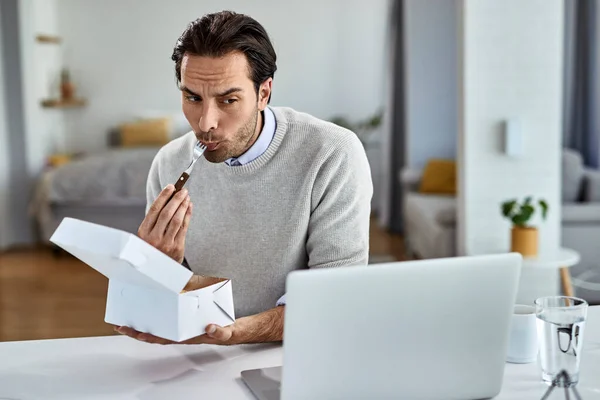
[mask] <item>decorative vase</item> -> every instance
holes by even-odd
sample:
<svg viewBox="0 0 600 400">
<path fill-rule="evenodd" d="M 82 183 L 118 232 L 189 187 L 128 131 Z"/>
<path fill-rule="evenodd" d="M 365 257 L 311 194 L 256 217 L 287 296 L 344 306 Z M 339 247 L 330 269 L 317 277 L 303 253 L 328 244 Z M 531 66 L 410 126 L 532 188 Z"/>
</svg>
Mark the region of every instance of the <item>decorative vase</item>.
<svg viewBox="0 0 600 400">
<path fill-rule="evenodd" d="M 61 87 L 60 85 L 61 93 L 61 97 L 63 101 L 67 101 L 73 99 L 75 91 L 75 87 L 73 83 L 70 78 L 70 74 L 67 69 L 63 69 L 61 73 Z"/>
<path fill-rule="evenodd" d="M 523 257 L 534 257 L 538 255 L 538 229 L 533 227 L 525 227 L 513 226 L 511 233 L 511 251 L 521 253 Z"/>
</svg>

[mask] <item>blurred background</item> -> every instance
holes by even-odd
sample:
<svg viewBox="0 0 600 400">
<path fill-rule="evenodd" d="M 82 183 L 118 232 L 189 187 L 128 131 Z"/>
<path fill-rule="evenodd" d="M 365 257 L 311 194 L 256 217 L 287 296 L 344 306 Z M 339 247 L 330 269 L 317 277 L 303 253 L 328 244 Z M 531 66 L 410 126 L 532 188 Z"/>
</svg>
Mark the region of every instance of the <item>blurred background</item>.
<svg viewBox="0 0 600 400">
<path fill-rule="evenodd" d="M 74 217 L 135 233 L 144 215 L 146 178 L 151 161 L 161 145 L 191 130 L 181 112 L 171 53 L 176 40 L 190 21 L 207 13 L 227 9 L 253 16 L 268 30 L 278 56 L 271 106 L 288 106 L 350 128 L 360 137 L 370 162 L 375 192 L 372 203 L 370 263 L 510 251 L 513 220 L 502 214 L 501 203 L 513 199 L 544 199 L 549 205 L 548 217 L 535 214 L 529 222 L 539 231 L 539 257 L 556 258 L 562 249 L 574 250 L 581 260 L 569 270 L 577 294 L 594 303 L 600 303 L 600 173 L 598 169 L 600 146 L 600 8 L 597 1 L 553 0 L 374 0 L 274 1 L 110 0 L 0 0 L 0 316 L 0 340 L 24 340 L 113 334 L 103 320 L 108 279 L 47 241 L 64 217 Z M 526 276 L 519 293 L 525 301 L 536 294 L 562 291 L 557 270 L 546 270 Z"/>
</svg>

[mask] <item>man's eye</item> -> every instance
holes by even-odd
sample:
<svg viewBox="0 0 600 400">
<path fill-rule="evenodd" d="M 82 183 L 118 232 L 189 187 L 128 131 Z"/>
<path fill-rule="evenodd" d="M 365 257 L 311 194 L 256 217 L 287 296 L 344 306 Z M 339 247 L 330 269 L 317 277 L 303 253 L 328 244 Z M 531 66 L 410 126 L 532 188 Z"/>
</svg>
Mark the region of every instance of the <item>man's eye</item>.
<svg viewBox="0 0 600 400">
<path fill-rule="evenodd" d="M 189 95 L 185 96 L 186 100 L 190 102 L 199 102 L 201 99 L 197 96 L 192 95 Z"/>
<path fill-rule="evenodd" d="M 238 99 L 227 99 L 223 101 L 226 104 L 232 104 L 238 101 L 236 100 Z"/>
</svg>

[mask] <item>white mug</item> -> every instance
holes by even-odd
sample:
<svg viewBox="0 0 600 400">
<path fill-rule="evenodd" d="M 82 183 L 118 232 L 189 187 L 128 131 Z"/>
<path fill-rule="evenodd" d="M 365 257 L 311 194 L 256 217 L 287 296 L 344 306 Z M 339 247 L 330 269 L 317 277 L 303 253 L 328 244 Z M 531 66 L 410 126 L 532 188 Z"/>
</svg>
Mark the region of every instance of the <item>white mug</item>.
<svg viewBox="0 0 600 400">
<path fill-rule="evenodd" d="M 536 321 L 536 311 L 535 307 L 526 305 L 519 305 L 515 305 L 511 323 L 508 348 L 506 361 L 513 363 L 531 363 L 536 361 L 538 353 L 538 341 Z"/>
</svg>

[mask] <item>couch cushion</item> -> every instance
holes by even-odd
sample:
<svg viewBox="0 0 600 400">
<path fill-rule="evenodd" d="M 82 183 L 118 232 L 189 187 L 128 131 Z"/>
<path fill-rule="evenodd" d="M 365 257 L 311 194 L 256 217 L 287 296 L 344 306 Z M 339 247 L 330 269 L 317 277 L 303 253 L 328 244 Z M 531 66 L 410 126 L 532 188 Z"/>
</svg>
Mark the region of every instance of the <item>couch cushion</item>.
<svg viewBox="0 0 600 400">
<path fill-rule="evenodd" d="M 576 151 L 569 149 L 563 149 L 562 158 L 562 202 L 574 202 L 579 201 L 582 187 L 582 181 L 584 173 L 583 161 L 581 155 Z"/>
<path fill-rule="evenodd" d="M 419 188 L 419 193 L 438 194 L 448 194 L 452 195 L 456 194 L 456 163 L 454 160 L 436 159 L 430 159 L 425 167 Z"/>
<path fill-rule="evenodd" d="M 455 198 L 450 196 L 425 195 L 414 193 L 406 193 L 404 206 L 404 223 L 405 235 L 409 248 L 423 258 L 451 257 L 456 255 L 456 231 L 454 223 L 456 219 Z"/>
<path fill-rule="evenodd" d="M 445 226 L 454 226 L 456 222 L 456 198 L 453 196 L 431 195 L 411 193 L 406 199 L 408 212 L 416 213 L 421 217 L 426 219 L 432 223 L 436 223 Z"/>
<path fill-rule="evenodd" d="M 586 202 L 593 202 L 600 203 L 600 171 L 596 170 L 586 169 L 584 175 L 584 196 L 583 200 Z"/>
<path fill-rule="evenodd" d="M 600 221 L 600 202 L 598 203 L 562 203 L 561 214 L 562 224 L 565 225 L 571 223 L 581 223 L 598 224 Z"/>
</svg>

